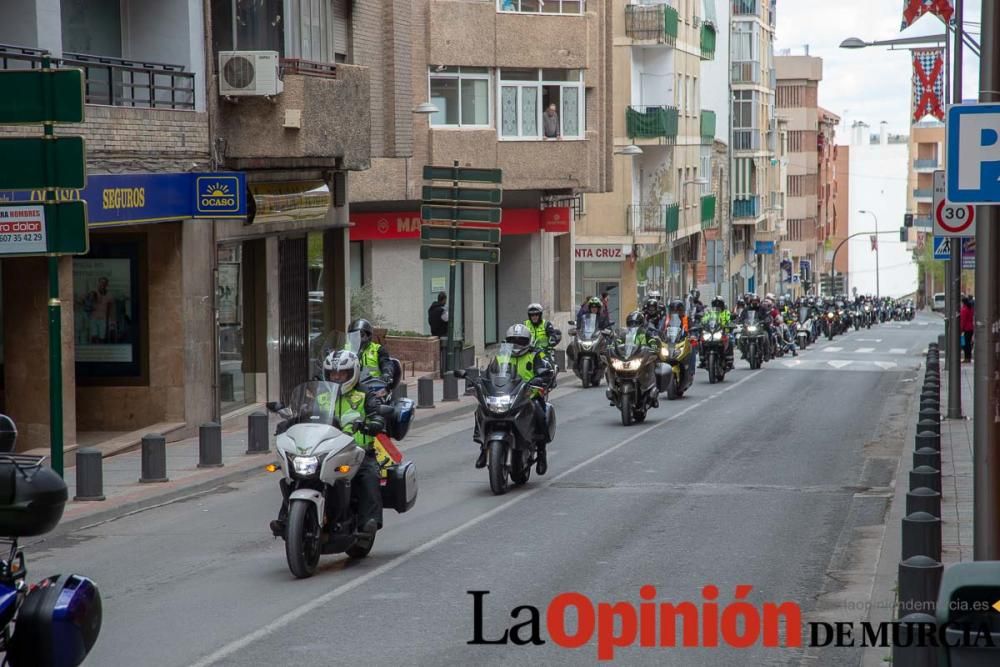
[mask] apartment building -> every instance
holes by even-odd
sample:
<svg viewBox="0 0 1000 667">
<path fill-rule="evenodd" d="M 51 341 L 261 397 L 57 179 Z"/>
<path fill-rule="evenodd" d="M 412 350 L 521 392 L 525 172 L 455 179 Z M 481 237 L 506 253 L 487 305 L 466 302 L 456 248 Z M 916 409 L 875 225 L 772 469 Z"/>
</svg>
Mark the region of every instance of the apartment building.
<svg viewBox="0 0 1000 667">
<path fill-rule="evenodd" d="M 833 233 L 836 216 L 836 158 L 835 129 L 840 117 L 818 106 L 818 90 L 823 75 L 821 58 L 788 55 L 775 58 L 777 74 L 777 105 L 780 113 L 788 119 L 788 148 L 789 152 L 787 214 L 787 231 L 782 241 L 782 250 L 795 272 L 810 283 L 827 272 L 827 240 Z"/>
<path fill-rule="evenodd" d="M 930 234 L 932 229 L 933 178 L 933 172 L 944 168 L 945 124 L 935 119 L 929 118 L 911 125 L 909 141 L 910 162 L 907 177 L 908 181 L 906 211 L 914 215 L 913 228 L 920 232 Z"/>
<path fill-rule="evenodd" d="M 388 328 L 427 332 L 427 308 L 440 291 L 448 290 L 448 264 L 419 260 L 422 166 L 430 164 L 501 168 L 503 173 L 500 265 L 464 265 L 456 282 L 456 336 L 477 349 L 500 340 L 509 324 L 525 320 L 528 303 L 542 302 L 550 318 L 562 323 L 573 317 L 576 274 L 573 249 L 573 224 L 592 214 L 584 208 L 581 194 L 608 191 L 612 186 L 611 115 L 611 3 L 600 0 L 406 0 L 385 0 L 353 4 L 354 60 L 371 68 L 372 168 L 353 176 L 350 197 L 350 245 L 354 286 L 364 285 L 374 294 L 376 315 Z M 434 106 L 433 114 L 413 113 L 426 103 Z"/>
<path fill-rule="evenodd" d="M 775 109 L 776 78 L 773 47 L 776 15 L 776 0 L 733 0 L 730 35 L 731 146 L 731 209 L 733 250 L 731 266 L 740 267 L 732 279 L 734 293 L 753 292 L 763 293 L 777 289 L 770 278 L 777 275 L 776 245 L 771 241 L 757 242 L 758 231 L 772 235 L 780 227 L 783 210 L 778 208 L 780 193 L 771 189 L 781 181 L 772 172 L 779 166 L 775 159 L 780 134 Z"/>
<path fill-rule="evenodd" d="M 720 128 L 715 110 L 703 104 L 701 66 L 725 55 L 719 48 L 719 31 L 725 30 L 728 2 L 717 0 L 612 3 L 611 27 L 614 36 L 612 132 L 614 146 L 613 175 L 615 187 L 612 193 L 586 196 L 587 214 L 577 222 L 575 301 L 608 292 L 613 318 L 620 321 L 648 291 L 656 289 L 666 296 L 679 295 L 704 280 L 705 243 L 702 229 L 716 226 L 718 189 L 722 182 L 713 169 L 714 143 Z"/>
<path fill-rule="evenodd" d="M 201 1 L 138 2 L 133 0 L 9 0 L 0 4 L 0 69 L 38 69 L 46 56 L 57 66 L 79 68 L 85 81 L 85 123 L 55 128 L 57 135 L 82 135 L 86 142 L 88 179 L 86 189 L 57 192 L 60 199 L 84 199 L 88 204 L 90 251 L 86 255 L 59 259 L 61 308 L 65 447 L 94 443 L 142 428 L 169 432 L 213 419 L 215 322 L 211 242 L 215 220 L 246 216 L 246 184 L 242 175 L 221 169 L 212 159 L 205 81 L 207 66 Z M 2 350 L 0 409 L 17 420 L 21 450 L 49 446 L 47 319 L 47 260 L 36 256 L 0 259 Z M 41 200 L 43 192 L 4 191 L 0 183 L 0 198 L 11 201 Z M 0 127 L 3 136 L 39 134 L 39 127 Z"/>
</svg>

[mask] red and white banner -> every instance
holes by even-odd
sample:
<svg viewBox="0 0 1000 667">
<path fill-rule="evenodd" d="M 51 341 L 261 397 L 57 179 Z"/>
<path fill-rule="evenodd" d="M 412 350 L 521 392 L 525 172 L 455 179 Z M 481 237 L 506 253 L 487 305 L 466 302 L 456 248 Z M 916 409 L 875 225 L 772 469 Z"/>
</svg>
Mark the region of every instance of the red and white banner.
<svg viewBox="0 0 1000 667">
<path fill-rule="evenodd" d="M 931 49 L 913 49 L 913 93 L 912 122 L 916 123 L 928 114 L 940 120 L 944 121 L 944 111 L 942 102 L 944 93 L 943 84 L 944 51 L 941 47 Z"/>
<path fill-rule="evenodd" d="M 954 10 L 951 0 L 904 0 L 904 6 L 901 30 L 905 29 L 921 16 L 927 13 L 936 15 L 947 24 L 950 23 Z"/>
</svg>

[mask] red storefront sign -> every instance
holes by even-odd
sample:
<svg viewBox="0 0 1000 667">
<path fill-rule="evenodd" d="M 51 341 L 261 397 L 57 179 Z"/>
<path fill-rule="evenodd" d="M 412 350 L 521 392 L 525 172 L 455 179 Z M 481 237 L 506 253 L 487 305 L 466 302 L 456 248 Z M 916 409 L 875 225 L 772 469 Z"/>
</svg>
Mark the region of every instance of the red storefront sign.
<svg viewBox="0 0 1000 667">
<path fill-rule="evenodd" d="M 392 212 L 351 212 L 350 220 L 353 225 L 350 230 L 350 241 L 373 241 L 391 239 L 419 238 L 421 222 L 419 211 L 394 211 Z M 543 228 L 543 218 L 546 213 L 552 218 L 557 210 L 561 212 L 560 219 L 566 221 L 565 231 L 569 232 L 569 208 L 554 207 L 541 211 L 534 209 L 503 209 L 502 220 L 500 227 L 503 235 L 526 235 L 540 232 Z M 558 231 L 550 226 L 546 226 L 544 231 Z"/>
<path fill-rule="evenodd" d="M 571 209 L 568 207 L 550 207 L 542 210 L 542 227 L 544 231 L 551 233 L 570 233 Z"/>
</svg>

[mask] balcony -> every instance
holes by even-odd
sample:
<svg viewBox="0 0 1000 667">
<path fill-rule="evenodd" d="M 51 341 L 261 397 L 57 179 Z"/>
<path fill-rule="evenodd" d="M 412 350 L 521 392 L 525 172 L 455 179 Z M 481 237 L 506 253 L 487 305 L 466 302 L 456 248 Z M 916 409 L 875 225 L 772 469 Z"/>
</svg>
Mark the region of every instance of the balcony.
<svg viewBox="0 0 1000 667">
<path fill-rule="evenodd" d="M 754 224 L 756 220 L 761 214 L 761 195 L 754 195 L 749 197 L 739 198 L 734 199 L 732 205 L 732 216 L 734 219 L 734 224 Z M 744 219 L 738 223 L 737 219 Z"/>
<path fill-rule="evenodd" d="M 700 132 L 702 144 L 711 145 L 714 140 L 716 132 L 716 115 L 714 111 L 706 110 L 702 110 L 700 118 Z"/>
<path fill-rule="evenodd" d="M 913 190 L 913 196 L 917 199 L 925 199 L 929 200 L 933 198 L 933 188 L 917 188 Z"/>
<path fill-rule="evenodd" d="M 915 216 L 913 220 L 913 227 L 923 229 L 931 229 L 933 226 L 932 222 L 932 218 L 928 215 L 929 216 Z"/>
<path fill-rule="evenodd" d="M 660 138 L 671 142 L 675 141 L 678 133 L 678 111 L 675 107 L 663 106 L 629 106 L 626 111 L 627 134 L 629 138 Z"/>
<path fill-rule="evenodd" d="M 734 16 L 743 15 L 748 15 L 755 16 L 759 15 L 760 10 L 759 1 L 757 0 L 733 0 L 732 5 L 732 13 Z"/>
<path fill-rule="evenodd" d="M 703 23 L 701 27 L 700 46 L 702 60 L 713 60 L 715 56 L 716 46 L 716 31 L 714 25 L 710 23 Z"/>
<path fill-rule="evenodd" d="M 717 200 L 715 194 L 711 195 L 705 195 L 701 197 L 700 216 L 702 230 L 716 226 L 716 208 Z"/>
<path fill-rule="evenodd" d="M 641 41 L 650 41 L 675 46 L 678 33 L 678 11 L 666 3 L 651 5 L 642 5 L 630 4 L 625 6 L 626 32 L 627 36 L 634 40 Z"/>
<path fill-rule="evenodd" d="M 761 67 L 759 61 L 738 61 L 731 64 L 731 82 L 734 84 L 756 84 L 760 83 L 761 77 Z"/>
<path fill-rule="evenodd" d="M 662 234 L 665 230 L 665 207 L 661 205 L 633 205 L 627 206 L 626 214 L 628 223 L 628 232 L 634 234 Z"/>
<path fill-rule="evenodd" d="M 185 71 L 183 66 L 73 53 L 66 52 L 61 59 L 52 58 L 52 65 L 83 69 L 85 100 L 86 104 L 126 107 L 193 110 L 195 106 L 195 73 Z M 48 53 L 44 50 L 0 44 L 0 69 L 35 69 L 41 67 L 42 58 Z"/>
<path fill-rule="evenodd" d="M 733 151 L 759 151 L 761 146 L 761 133 L 755 130 L 749 129 L 742 129 L 738 130 L 733 130 Z"/>
<path fill-rule="evenodd" d="M 914 170 L 919 171 L 933 171 L 939 169 L 939 162 L 937 158 L 931 158 L 929 159 L 916 159 L 913 163 Z"/>
<path fill-rule="evenodd" d="M 666 206 L 665 207 L 665 221 L 667 233 L 677 233 L 679 229 L 680 217 L 680 209 L 679 204 L 671 204 Z"/>
</svg>

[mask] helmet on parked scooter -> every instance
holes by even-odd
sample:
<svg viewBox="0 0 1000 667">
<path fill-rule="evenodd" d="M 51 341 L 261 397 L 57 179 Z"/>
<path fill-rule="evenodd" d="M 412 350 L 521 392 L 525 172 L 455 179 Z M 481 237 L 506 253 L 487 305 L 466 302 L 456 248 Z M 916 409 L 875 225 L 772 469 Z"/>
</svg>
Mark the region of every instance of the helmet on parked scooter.
<svg viewBox="0 0 1000 667">
<path fill-rule="evenodd" d="M 324 378 L 327 382 L 340 385 L 340 394 L 343 395 L 352 390 L 357 384 L 360 374 L 358 357 L 354 352 L 345 350 L 329 352 L 323 363 Z"/>
</svg>

